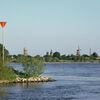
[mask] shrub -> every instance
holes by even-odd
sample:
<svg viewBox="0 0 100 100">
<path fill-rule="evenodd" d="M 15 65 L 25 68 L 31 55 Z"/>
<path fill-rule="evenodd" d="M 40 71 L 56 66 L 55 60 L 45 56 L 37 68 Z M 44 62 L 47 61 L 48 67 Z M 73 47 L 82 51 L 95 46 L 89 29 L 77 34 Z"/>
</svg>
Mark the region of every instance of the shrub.
<svg viewBox="0 0 100 100">
<path fill-rule="evenodd" d="M 23 63 L 22 62 L 23 69 L 27 77 L 28 76 L 37 77 L 43 73 L 44 71 L 44 64 L 41 63 L 37 61 L 34 61 L 34 62 L 30 60 L 25 59 Z"/>
</svg>

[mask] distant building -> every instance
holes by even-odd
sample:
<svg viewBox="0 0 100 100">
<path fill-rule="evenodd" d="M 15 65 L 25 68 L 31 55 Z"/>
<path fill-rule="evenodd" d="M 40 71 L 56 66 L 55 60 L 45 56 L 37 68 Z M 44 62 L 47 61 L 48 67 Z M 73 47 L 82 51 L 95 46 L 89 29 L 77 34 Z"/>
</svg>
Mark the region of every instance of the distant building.
<svg viewBox="0 0 100 100">
<path fill-rule="evenodd" d="M 50 56 L 53 56 L 53 51 L 51 49 L 50 54 Z"/>
<path fill-rule="evenodd" d="M 80 56 L 80 49 L 78 45 L 78 49 L 76 53 L 76 56 Z"/>
<path fill-rule="evenodd" d="M 27 53 L 27 48 L 24 48 L 24 56 L 25 56 L 29 55 Z"/>
</svg>

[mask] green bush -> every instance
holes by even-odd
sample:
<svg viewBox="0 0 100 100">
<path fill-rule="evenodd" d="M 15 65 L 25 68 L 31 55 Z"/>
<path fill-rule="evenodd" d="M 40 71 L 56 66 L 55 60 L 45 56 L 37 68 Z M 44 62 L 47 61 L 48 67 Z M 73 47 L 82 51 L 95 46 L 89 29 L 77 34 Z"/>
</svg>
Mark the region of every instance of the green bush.
<svg viewBox="0 0 100 100">
<path fill-rule="evenodd" d="M 16 74 L 21 78 L 28 78 L 31 77 L 27 74 L 23 72 L 19 72 L 19 70 Z"/>
<path fill-rule="evenodd" d="M 38 77 L 40 75 L 44 72 L 44 64 L 41 63 L 37 61 L 34 61 L 34 62 L 28 59 L 25 59 L 23 63 L 22 64 L 24 71 L 26 75 L 27 76 Z"/>
</svg>

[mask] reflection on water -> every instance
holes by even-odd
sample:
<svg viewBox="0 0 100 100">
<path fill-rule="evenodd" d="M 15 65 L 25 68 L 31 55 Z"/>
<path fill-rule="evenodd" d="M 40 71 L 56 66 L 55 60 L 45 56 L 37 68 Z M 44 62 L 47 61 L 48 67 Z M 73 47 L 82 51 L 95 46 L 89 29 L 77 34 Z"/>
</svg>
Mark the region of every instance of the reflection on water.
<svg viewBox="0 0 100 100">
<path fill-rule="evenodd" d="M 33 88 L 31 87 L 36 88 L 41 88 L 43 85 L 42 81 L 41 83 L 37 82 L 33 82 L 35 83 L 12 83 L 4 84 L 0 84 L 1 89 L 3 87 L 16 87 L 14 86 L 19 87 L 20 87 L 20 86 L 24 88 L 29 88 L 29 87 Z"/>
<path fill-rule="evenodd" d="M 21 96 L 23 96 L 23 92 L 24 94 L 24 95 L 28 97 L 29 98 L 28 96 L 29 92 L 26 93 L 24 93 L 25 91 L 26 90 L 27 90 L 31 92 L 33 92 L 31 90 L 34 88 L 34 89 L 38 89 L 42 88 L 43 84 L 44 83 L 39 83 L 35 82 L 37 83 L 16 83 L 4 84 L 0 84 L 0 100 L 21 100 L 23 98 L 26 100 L 28 99 L 25 99 L 26 97 L 25 98 Z"/>
<path fill-rule="evenodd" d="M 18 83 L 14 84 L 18 87 L 21 86 L 24 88 L 40 88 L 44 85 L 41 83 L 36 82 L 34 83 Z"/>
<path fill-rule="evenodd" d="M 48 76 L 53 78 L 57 80 L 57 81 L 53 82 L 49 82 L 31 83 L 26 83 L 8 84 L 1 84 L 0 87 L 0 100 L 100 100 L 100 64 L 92 63 L 62 63 L 57 64 L 53 63 L 51 64 L 47 64 L 45 68 L 45 74 L 44 72 L 43 76 Z M 21 64 L 16 65 L 12 64 L 14 65 L 16 69 L 22 70 L 22 67 L 19 65 Z"/>
<path fill-rule="evenodd" d="M 2 97 L 6 96 L 7 91 L 5 90 L 0 90 L 0 96 Z"/>
</svg>

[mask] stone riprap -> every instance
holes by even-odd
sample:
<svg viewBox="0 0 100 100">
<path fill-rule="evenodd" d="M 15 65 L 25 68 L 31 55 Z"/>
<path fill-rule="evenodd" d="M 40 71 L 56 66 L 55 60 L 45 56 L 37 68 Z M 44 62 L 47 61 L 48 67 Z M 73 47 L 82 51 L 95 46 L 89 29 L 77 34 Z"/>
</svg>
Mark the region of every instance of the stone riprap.
<svg viewBox="0 0 100 100">
<path fill-rule="evenodd" d="M 5 80 L 0 80 L 0 83 L 21 83 L 34 82 L 52 82 L 57 80 L 51 79 L 53 78 L 43 77 L 34 77 L 36 78 L 32 77 L 28 78 L 23 78 L 17 77 L 16 80 L 11 81 Z"/>
</svg>

